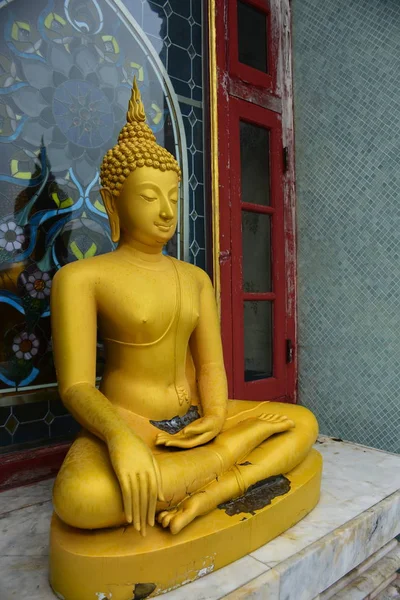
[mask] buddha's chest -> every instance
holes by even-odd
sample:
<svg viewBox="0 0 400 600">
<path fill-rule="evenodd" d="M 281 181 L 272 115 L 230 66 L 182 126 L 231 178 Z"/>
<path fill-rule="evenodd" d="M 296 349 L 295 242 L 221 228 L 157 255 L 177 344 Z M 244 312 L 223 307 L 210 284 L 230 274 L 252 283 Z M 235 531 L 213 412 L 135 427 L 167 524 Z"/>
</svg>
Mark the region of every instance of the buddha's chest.
<svg viewBox="0 0 400 600">
<path fill-rule="evenodd" d="M 177 330 L 181 335 L 190 336 L 197 322 L 199 314 L 199 299 L 196 293 L 196 288 L 191 281 L 174 271 L 163 272 L 159 273 L 142 269 L 133 269 L 127 273 L 115 272 L 108 282 L 102 284 L 98 305 L 98 313 L 101 332 L 103 337 L 131 344 L 144 344 L 153 343 L 169 335 L 176 335 Z"/>
</svg>

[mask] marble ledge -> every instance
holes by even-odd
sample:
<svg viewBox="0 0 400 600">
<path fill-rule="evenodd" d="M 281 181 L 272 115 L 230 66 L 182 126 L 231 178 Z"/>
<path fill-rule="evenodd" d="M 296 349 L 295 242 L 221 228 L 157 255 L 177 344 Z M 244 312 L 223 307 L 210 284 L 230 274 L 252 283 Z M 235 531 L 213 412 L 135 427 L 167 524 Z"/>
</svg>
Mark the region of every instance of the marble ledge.
<svg viewBox="0 0 400 600">
<path fill-rule="evenodd" d="M 400 548 L 398 543 L 396 547 L 364 573 L 360 575 L 352 581 L 343 589 L 332 597 L 332 600 L 357 600 L 374 599 L 392 583 L 397 579 L 397 571 L 400 567 Z"/>
<path fill-rule="evenodd" d="M 218 571 L 162 596 L 164 600 L 216 600 L 223 598 L 227 600 L 312 600 L 391 541 L 400 531 L 400 456 L 365 447 L 321 437 L 316 445 L 325 460 L 320 504 L 305 519 L 268 544 L 238 561 Z M 48 533 L 51 511 L 51 480 L 38 484 L 0 493 L 0 600 L 55 600 L 47 582 Z"/>
<path fill-rule="evenodd" d="M 375 600 L 400 600 L 400 575 L 398 574 L 395 580 L 386 588 L 376 596 Z"/>
<path fill-rule="evenodd" d="M 359 565 L 345 576 L 324 591 L 312 600 L 330 600 L 335 597 L 340 592 L 355 581 L 359 577 L 368 571 L 382 559 L 396 549 L 398 550 L 400 546 L 398 540 L 394 539 L 392 541 L 385 545 L 366 560 Z"/>
</svg>

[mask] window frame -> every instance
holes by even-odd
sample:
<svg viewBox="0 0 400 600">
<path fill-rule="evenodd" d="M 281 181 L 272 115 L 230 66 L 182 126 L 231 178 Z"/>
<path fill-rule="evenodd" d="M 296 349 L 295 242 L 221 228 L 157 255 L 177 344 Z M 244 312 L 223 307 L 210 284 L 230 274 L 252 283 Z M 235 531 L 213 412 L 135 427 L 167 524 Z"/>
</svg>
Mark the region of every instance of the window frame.
<svg viewBox="0 0 400 600">
<path fill-rule="evenodd" d="M 233 363 L 234 367 L 233 380 L 235 397 L 260 400 L 270 397 L 279 397 L 285 395 L 285 316 L 284 247 L 281 241 L 284 237 L 282 172 L 283 154 L 281 123 L 280 115 L 237 98 L 232 98 L 230 109 L 230 134 L 234 143 L 231 149 L 231 187 L 230 192 L 231 202 L 232 238 L 231 250 L 232 256 L 232 323 L 234 344 L 233 349 Z M 240 121 L 245 121 L 263 127 L 269 131 L 270 147 L 269 157 L 270 161 L 270 205 L 266 206 L 244 202 L 241 197 L 240 137 Z M 243 211 L 269 215 L 271 220 L 271 256 L 272 292 L 244 292 L 243 284 L 242 215 Z M 244 382 L 244 301 L 253 301 L 259 302 L 268 301 L 273 302 L 272 337 L 273 376 L 269 378 Z"/>
<path fill-rule="evenodd" d="M 245 82 L 265 89 L 272 93 L 276 93 L 276 79 L 277 71 L 276 67 L 277 59 L 277 42 L 268 0 L 240 0 L 245 4 L 265 14 L 266 21 L 267 49 L 267 73 L 258 70 L 239 61 L 239 42 L 238 29 L 237 6 L 238 0 L 228 0 L 228 24 L 231 34 L 229 46 L 229 66 L 230 74 Z"/>
</svg>

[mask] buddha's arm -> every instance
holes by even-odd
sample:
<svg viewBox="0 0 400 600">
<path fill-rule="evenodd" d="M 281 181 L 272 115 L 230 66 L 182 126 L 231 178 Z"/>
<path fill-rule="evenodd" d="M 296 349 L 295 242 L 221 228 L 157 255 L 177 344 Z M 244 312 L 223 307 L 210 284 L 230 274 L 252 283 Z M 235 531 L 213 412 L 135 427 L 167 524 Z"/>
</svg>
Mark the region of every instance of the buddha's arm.
<svg viewBox="0 0 400 600">
<path fill-rule="evenodd" d="M 159 434 L 156 444 L 186 448 L 191 448 L 206 443 L 215 437 L 221 430 L 226 418 L 228 394 L 221 339 L 219 322 L 213 287 L 206 273 L 197 270 L 201 290 L 200 295 L 200 311 L 199 320 L 190 340 L 190 347 L 196 370 L 196 375 L 202 409 L 204 416 L 187 427 L 178 434 L 171 436 L 167 434 Z"/>
<path fill-rule="evenodd" d="M 101 439 L 107 444 L 112 464 L 121 487 L 125 513 L 128 523 L 133 521 L 138 530 L 145 531 L 146 523 L 153 526 L 157 497 L 160 493 L 160 478 L 157 464 L 147 446 L 134 434 L 109 401 L 95 386 L 96 360 L 97 311 L 95 293 L 95 283 L 96 279 L 89 269 L 82 269 L 80 264 L 70 264 L 57 273 L 53 281 L 51 300 L 51 309 L 54 355 L 60 394 L 63 402 L 79 423 Z"/>
<path fill-rule="evenodd" d="M 57 273 L 53 281 L 51 301 L 52 334 L 55 363 L 60 395 L 63 402 L 80 424 L 105 441 L 121 430 L 128 428 L 105 396 L 95 388 L 96 364 L 96 340 L 97 328 L 96 303 L 94 295 L 94 287 L 87 272 L 79 269 L 77 265 L 69 265 Z"/>
<path fill-rule="evenodd" d="M 198 324 L 190 339 L 190 347 L 195 367 L 201 402 L 204 416 L 216 416 L 224 423 L 226 417 L 228 394 L 226 374 L 224 363 L 219 321 L 216 304 L 214 290 L 210 280 L 206 273 L 200 272 L 201 293 L 200 298 L 200 312 Z"/>
</svg>

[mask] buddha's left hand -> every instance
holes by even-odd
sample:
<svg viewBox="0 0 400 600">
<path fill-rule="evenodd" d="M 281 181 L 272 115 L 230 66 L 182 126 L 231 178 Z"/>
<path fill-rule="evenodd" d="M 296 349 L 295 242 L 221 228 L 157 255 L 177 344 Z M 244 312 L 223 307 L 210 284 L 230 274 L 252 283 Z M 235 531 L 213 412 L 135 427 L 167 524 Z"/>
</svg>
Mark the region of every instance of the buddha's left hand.
<svg viewBox="0 0 400 600">
<path fill-rule="evenodd" d="M 187 449 L 202 445 L 208 442 L 217 436 L 220 432 L 226 418 L 213 415 L 208 415 L 197 420 L 186 427 L 178 433 L 173 435 L 166 433 L 159 433 L 156 439 L 156 445 L 161 445 L 170 446 Z"/>
</svg>

